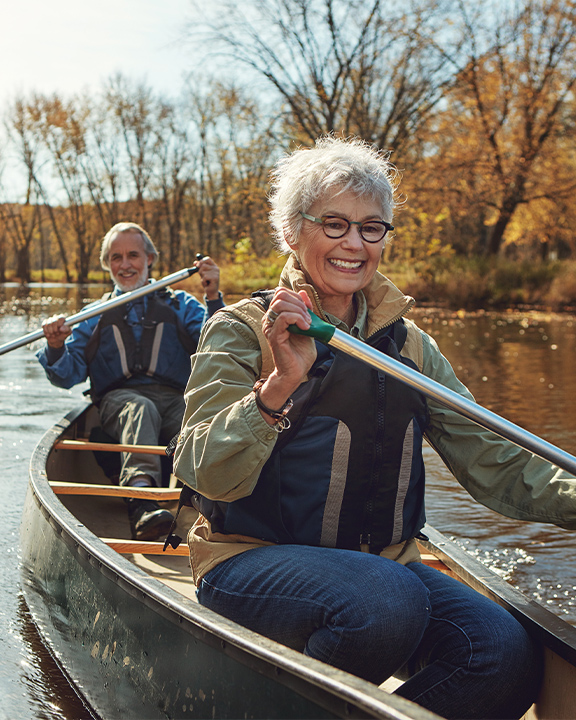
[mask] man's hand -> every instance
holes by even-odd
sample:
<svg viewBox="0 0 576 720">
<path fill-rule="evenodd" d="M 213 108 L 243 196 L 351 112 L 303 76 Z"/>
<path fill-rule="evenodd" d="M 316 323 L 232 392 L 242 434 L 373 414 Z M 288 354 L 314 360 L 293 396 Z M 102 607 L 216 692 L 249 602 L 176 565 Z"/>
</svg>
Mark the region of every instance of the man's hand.
<svg viewBox="0 0 576 720">
<path fill-rule="evenodd" d="M 220 272 L 219 268 L 216 264 L 210 257 L 207 256 L 202 259 L 194 262 L 194 266 L 198 267 L 199 273 L 204 291 L 207 300 L 216 300 L 219 296 L 219 282 Z"/>
<path fill-rule="evenodd" d="M 53 316 L 43 322 L 42 327 L 48 345 L 54 349 L 58 349 L 62 348 L 67 337 L 71 334 L 72 330 L 69 326 L 65 325 L 66 318 L 63 316 Z"/>
</svg>

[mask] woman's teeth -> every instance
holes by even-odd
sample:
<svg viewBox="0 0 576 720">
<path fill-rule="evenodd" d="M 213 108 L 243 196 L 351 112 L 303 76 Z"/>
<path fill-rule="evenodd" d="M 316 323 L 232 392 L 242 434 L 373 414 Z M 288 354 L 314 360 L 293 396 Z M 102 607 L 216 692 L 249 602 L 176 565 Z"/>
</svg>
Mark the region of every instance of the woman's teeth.
<svg viewBox="0 0 576 720">
<path fill-rule="evenodd" d="M 362 265 L 362 261 L 348 261 L 336 259 L 329 259 L 330 263 L 338 267 L 345 269 L 357 269 Z"/>
</svg>

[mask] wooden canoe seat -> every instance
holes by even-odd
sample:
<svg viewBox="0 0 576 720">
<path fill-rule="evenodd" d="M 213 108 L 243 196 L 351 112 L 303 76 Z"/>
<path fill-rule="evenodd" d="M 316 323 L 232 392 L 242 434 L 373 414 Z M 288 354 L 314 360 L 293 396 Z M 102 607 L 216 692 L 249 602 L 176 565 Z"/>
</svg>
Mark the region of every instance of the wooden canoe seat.
<svg viewBox="0 0 576 720">
<path fill-rule="evenodd" d="M 64 439 L 54 443 L 54 449 L 63 450 L 74 450 L 104 452 L 136 452 L 140 454 L 153 454 L 165 456 L 165 446 L 143 445 L 130 445 L 115 443 L 94 442 L 86 439 Z"/>
<path fill-rule="evenodd" d="M 184 542 L 175 549 L 169 545 L 164 553 L 163 549 L 164 541 L 136 541 L 124 539 L 110 538 L 102 538 L 99 539 L 112 549 L 121 554 L 140 554 L 153 555 L 176 556 L 189 556 L 189 550 L 188 545 Z"/>
<path fill-rule="evenodd" d="M 128 498 L 152 499 L 158 501 L 178 500 L 180 496 L 180 488 L 174 488 L 140 487 L 109 485 L 101 484 L 79 483 L 59 481 L 52 481 L 49 484 L 56 495 L 77 495 L 106 496 Z"/>
</svg>

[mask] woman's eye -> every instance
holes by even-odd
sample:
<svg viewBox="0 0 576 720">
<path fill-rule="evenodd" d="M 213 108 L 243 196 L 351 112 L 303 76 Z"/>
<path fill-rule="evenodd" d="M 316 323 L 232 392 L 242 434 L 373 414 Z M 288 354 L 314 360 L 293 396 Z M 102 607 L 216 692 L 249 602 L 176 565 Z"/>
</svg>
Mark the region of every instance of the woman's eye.
<svg viewBox="0 0 576 720">
<path fill-rule="evenodd" d="M 336 218 L 331 219 L 324 220 L 324 224 L 328 229 L 337 230 L 341 230 L 346 229 L 347 225 L 346 221 Z"/>
</svg>

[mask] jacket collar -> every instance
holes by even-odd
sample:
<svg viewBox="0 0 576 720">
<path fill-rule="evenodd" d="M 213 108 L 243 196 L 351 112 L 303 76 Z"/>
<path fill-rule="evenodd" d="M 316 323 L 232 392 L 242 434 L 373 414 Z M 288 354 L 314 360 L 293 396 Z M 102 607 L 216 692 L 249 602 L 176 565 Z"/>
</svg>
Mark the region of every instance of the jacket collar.
<svg viewBox="0 0 576 720">
<path fill-rule="evenodd" d="M 368 314 L 366 337 L 370 336 L 384 327 L 388 326 L 405 315 L 415 305 L 415 299 L 401 292 L 390 280 L 380 273 L 376 272 L 370 283 L 362 291 L 367 302 Z M 320 299 L 314 287 L 307 281 L 303 271 L 295 255 L 290 254 L 281 274 L 279 285 L 297 291 L 304 290 L 311 299 L 314 312 L 326 322 L 327 318 L 322 308 Z"/>
</svg>

